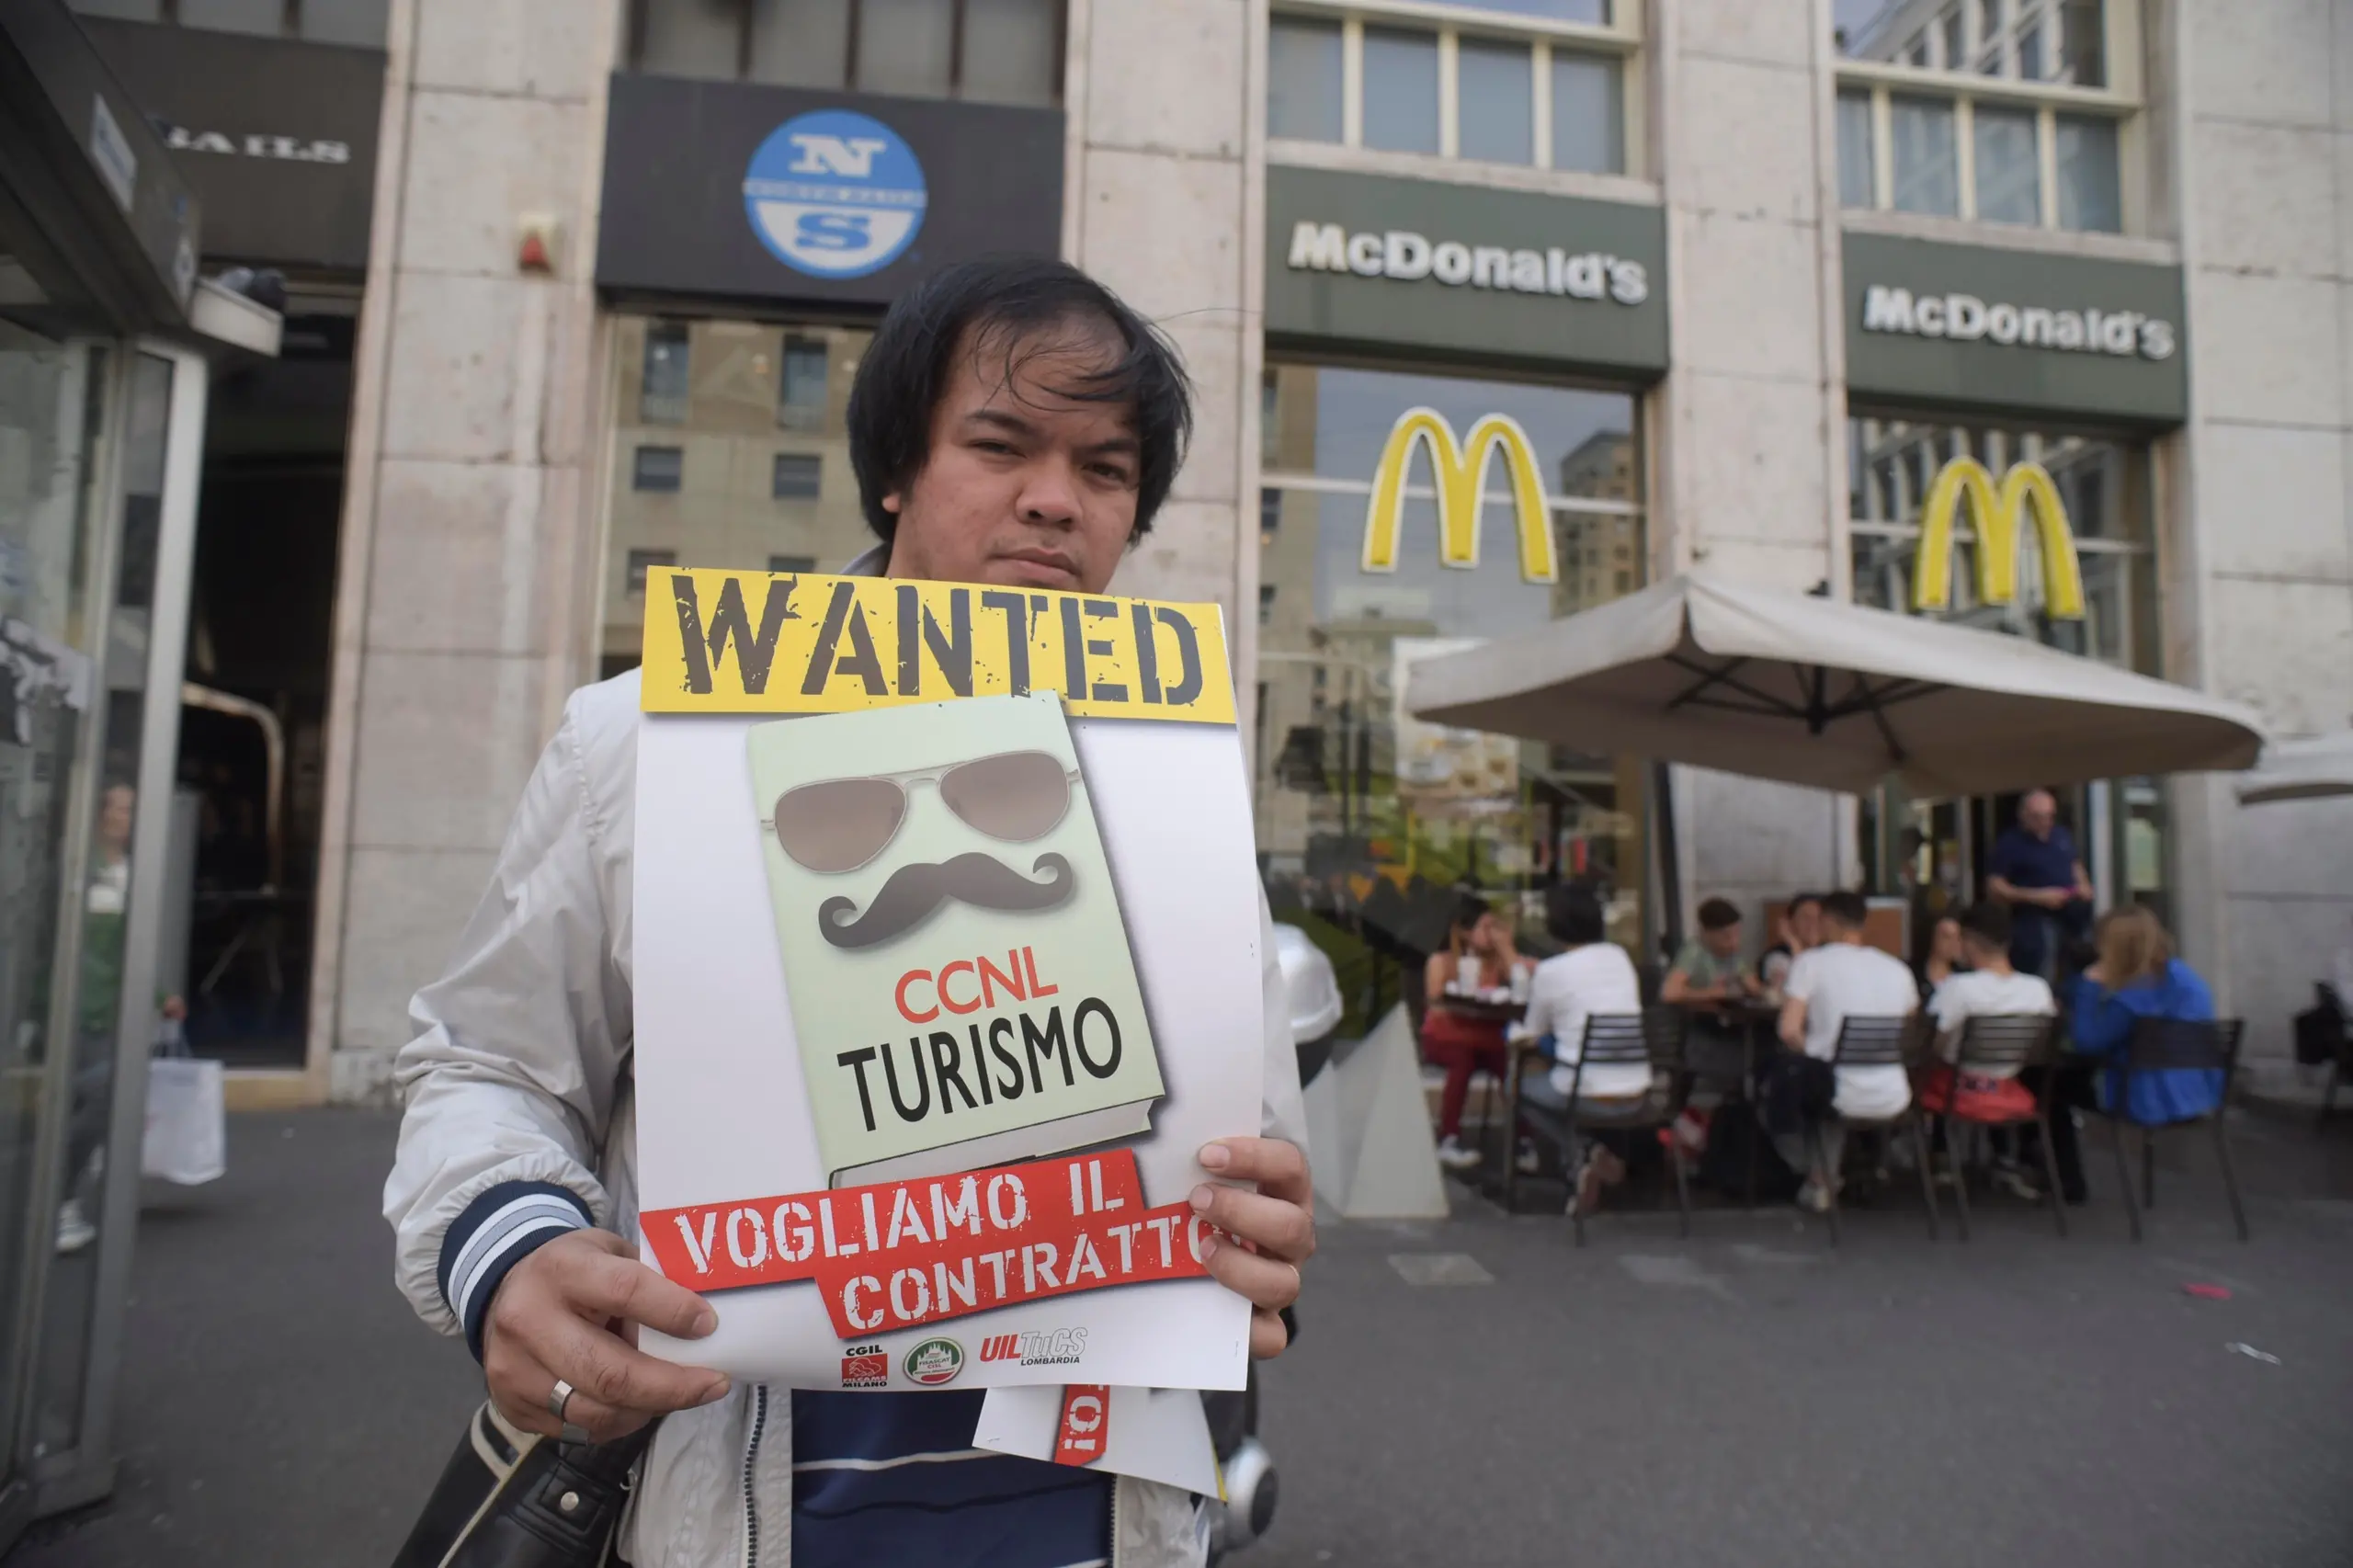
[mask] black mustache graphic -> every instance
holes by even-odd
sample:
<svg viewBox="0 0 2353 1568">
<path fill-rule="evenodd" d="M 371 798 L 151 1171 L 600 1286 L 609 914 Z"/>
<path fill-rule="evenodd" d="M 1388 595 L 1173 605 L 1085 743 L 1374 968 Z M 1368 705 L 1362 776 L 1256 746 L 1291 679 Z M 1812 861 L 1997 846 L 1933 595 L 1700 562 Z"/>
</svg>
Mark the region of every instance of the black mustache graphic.
<svg viewBox="0 0 2353 1568">
<path fill-rule="evenodd" d="M 816 914 L 821 932 L 829 944 L 844 949 L 861 949 L 893 938 L 926 920 L 940 904 L 951 899 L 982 908 L 1003 911 L 1047 910 L 1066 902 L 1075 891 L 1075 873 L 1063 855 L 1050 853 L 1038 857 L 1032 869 L 1051 874 L 1045 882 L 1033 881 L 985 852 L 962 853 L 943 863 L 911 863 L 894 870 L 862 915 L 851 918 L 857 903 L 847 895 L 825 900 Z"/>
</svg>

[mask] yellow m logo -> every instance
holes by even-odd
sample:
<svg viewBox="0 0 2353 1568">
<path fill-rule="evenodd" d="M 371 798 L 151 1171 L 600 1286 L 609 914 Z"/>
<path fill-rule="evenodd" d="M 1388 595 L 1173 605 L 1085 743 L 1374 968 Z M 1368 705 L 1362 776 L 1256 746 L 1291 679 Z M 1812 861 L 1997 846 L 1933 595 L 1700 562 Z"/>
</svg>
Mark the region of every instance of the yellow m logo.
<svg viewBox="0 0 2353 1568">
<path fill-rule="evenodd" d="M 1406 473 L 1416 444 L 1427 445 L 1435 483 L 1441 565 L 1472 569 L 1479 563 L 1479 529 L 1484 477 L 1490 457 L 1500 451 L 1515 504 L 1521 575 L 1530 583 L 1552 583 L 1557 577 L 1550 507 L 1530 441 L 1517 421 L 1497 413 L 1481 417 L 1461 444 L 1442 415 L 1422 406 L 1399 416 L 1381 453 L 1368 509 L 1361 565 L 1367 573 L 1393 573 L 1398 563 Z"/>
<path fill-rule="evenodd" d="M 2045 614 L 2054 619 L 2081 619 L 2086 612 L 2080 563 L 2062 500 L 2049 472 L 2038 463 L 2020 462 L 2008 469 L 1997 489 L 1987 468 L 1971 458 L 1953 459 L 1938 473 L 1924 505 L 1912 607 L 1918 611 L 1947 609 L 1950 605 L 1954 527 L 1964 495 L 1976 530 L 1977 596 L 1982 604 L 2011 604 L 2018 597 L 2021 566 L 2019 544 L 2027 508 L 2031 507 L 2040 536 Z"/>
</svg>

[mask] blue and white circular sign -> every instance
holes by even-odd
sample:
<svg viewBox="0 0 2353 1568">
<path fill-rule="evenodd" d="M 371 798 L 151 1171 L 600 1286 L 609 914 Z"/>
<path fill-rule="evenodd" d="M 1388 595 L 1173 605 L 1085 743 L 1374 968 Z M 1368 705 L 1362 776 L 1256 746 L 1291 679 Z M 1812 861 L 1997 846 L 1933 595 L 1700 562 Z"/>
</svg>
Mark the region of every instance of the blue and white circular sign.
<svg viewBox="0 0 2353 1568">
<path fill-rule="evenodd" d="M 743 184 L 747 217 L 761 243 L 784 264 L 812 277 L 839 279 L 865 277 L 889 265 L 907 248 L 922 227 L 928 199 L 924 174 L 913 152 L 896 132 L 870 117 L 843 108 L 800 114 L 770 133 L 753 154 Z"/>
</svg>

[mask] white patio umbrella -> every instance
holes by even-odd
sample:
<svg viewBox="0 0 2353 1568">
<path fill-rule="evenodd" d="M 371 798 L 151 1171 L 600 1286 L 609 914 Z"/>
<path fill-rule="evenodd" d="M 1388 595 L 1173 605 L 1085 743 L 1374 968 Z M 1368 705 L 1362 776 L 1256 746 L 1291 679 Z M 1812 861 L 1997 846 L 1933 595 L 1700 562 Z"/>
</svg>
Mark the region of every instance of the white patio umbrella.
<svg viewBox="0 0 2353 1568">
<path fill-rule="evenodd" d="M 2340 732 L 2333 734 L 2273 744 L 2266 748 L 2255 770 L 2244 777 L 2237 786 L 2237 798 L 2244 806 L 2353 794 L 2353 732 Z"/>
<path fill-rule="evenodd" d="M 1407 708 L 1427 722 L 1550 741 L 1589 753 L 1624 753 L 1831 790 L 1861 793 L 1893 775 L 1915 795 L 1959 796 L 2133 775 L 2246 768 L 2264 740 L 2253 711 L 2240 705 L 2010 636 L 1699 574 L 1684 575 L 1536 631 L 1409 666 Z"/>
</svg>

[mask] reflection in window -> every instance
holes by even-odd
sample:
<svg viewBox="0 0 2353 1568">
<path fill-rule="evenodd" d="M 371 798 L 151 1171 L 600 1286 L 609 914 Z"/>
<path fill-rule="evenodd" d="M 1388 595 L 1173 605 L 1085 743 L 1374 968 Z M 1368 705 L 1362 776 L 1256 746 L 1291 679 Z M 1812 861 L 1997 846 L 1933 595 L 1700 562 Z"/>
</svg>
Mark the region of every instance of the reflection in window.
<svg viewBox="0 0 2353 1568">
<path fill-rule="evenodd" d="M 1279 917 L 1306 923 L 1333 954 L 1353 1009 L 1375 1018 L 1395 996 L 1398 965 L 1418 973 L 1417 919 L 1458 881 L 1474 885 L 1538 947 L 1541 889 L 1567 876 L 1594 881 L 1611 911 L 1613 938 L 1637 940 L 1642 920 L 1641 767 L 1495 737 L 1447 731 L 1415 722 L 1403 709 L 1413 661 L 1525 630 L 1639 587 L 1643 568 L 1635 403 L 1627 394 L 1443 376 L 1286 364 L 1273 368 L 1261 507 L 1260 696 L 1256 814 L 1268 894 Z M 1550 515 L 1521 519 L 1502 463 L 1483 472 L 1476 569 L 1441 565 L 1434 474 L 1424 452 L 1405 469 L 1393 571 L 1363 570 L 1367 499 L 1398 416 L 1415 406 L 1435 410 L 1460 434 L 1488 413 L 1511 416 L 1527 433 Z M 1523 525 L 1549 534 L 1558 568 L 1551 583 L 1523 580 L 1519 547 Z"/>
<path fill-rule="evenodd" d="M 1342 26 L 1338 23 L 1278 16 L 1269 24 L 1269 136 L 1337 142 L 1344 137 L 1344 64 Z"/>
<path fill-rule="evenodd" d="M 823 428 L 827 409 L 828 354 L 824 340 L 790 335 L 784 339 L 779 407 L 779 423 L 783 428 L 815 431 Z"/>
<path fill-rule="evenodd" d="M 1555 51 L 1552 58 L 1552 167 L 1595 173 L 1624 172 L 1624 118 L 1620 63 L 1615 60 Z"/>
<path fill-rule="evenodd" d="M 1365 146 L 1388 151 L 1435 154 L 1440 150 L 1438 38 L 1435 34 L 1368 27 L 1363 35 L 1363 139 Z"/>
<path fill-rule="evenodd" d="M 1611 24 L 1611 0 L 1474 0 L 1479 8 L 1540 17 L 1551 20 L 1604 27 Z"/>
<path fill-rule="evenodd" d="M 1972 142 L 1975 171 L 1977 217 L 1982 221 L 2025 224 L 2040 222 L 2040 173 L 2037 150 L 2036 114 L 2033 110 L 2001 108 L 1981 103 L 1974 108 Z"/>
<path fill-rule="evenodd" d="M 1466 39 L 1458 47 L 1459 117 L 1459 155 L 1470 160 L 1524 165 L 1533 161 L 1533 87 L 1532 51 L 1528 46 Z"/>
<path fill-rule="evenodd" d="M 1836 97 L 1836 131 L 1840 202 L 1847 208 L 1866 208 L 1876 204 L 1873 149 L 1872 105 L 1870 94 L 1861 91 L 1841 91 Z"/>
<path fill-rule="evenodd" d="M 822 493 L 823 458 L 813 454 L 784 453 L 775 456 L 772 469 L 771 494 L 774 499 L 817 499 Z"/>
<path fill-rule="evenodd" d="M 645 335 L 640 398 L 640 419 L 645 424 L 679 424 L 688 419 L 690 395 L 690 344 L 688 324 L 677 322 L 660 322 L 649 327 Z"/>
<path fill-rule="evenodd" d="M 2018 80 L 2095 88 L 2106 86 L 2102 0 L 1943 0 L 1942 5 L 1915 0 L 1834 0 L 1834 34 L 1840 51 L 1849 58 Z"/>
<path fill-rule="evenodd" d="M 2122 229 L 2118 128 L 2112 120 L 2075 116 L 2056 116 L 2057 187 L 2060 227 L 2072 230 L 2119 233 Z"/>
<path fill-rule="evenodd" d="M 1949 101 L 1897 96 L 1890 102 L 1895 209 L 1903 211 L 1950 216 L 1959 214 L 1954 108 Z"/>
<path fill-rule="evenodd" d="M 676 493 L 681 489 L 683 475 L 683 450 L 676 446 L 641 446 L 634 450 L 632 471 L 632 489 L 648 493 Z"/>
</svg>

